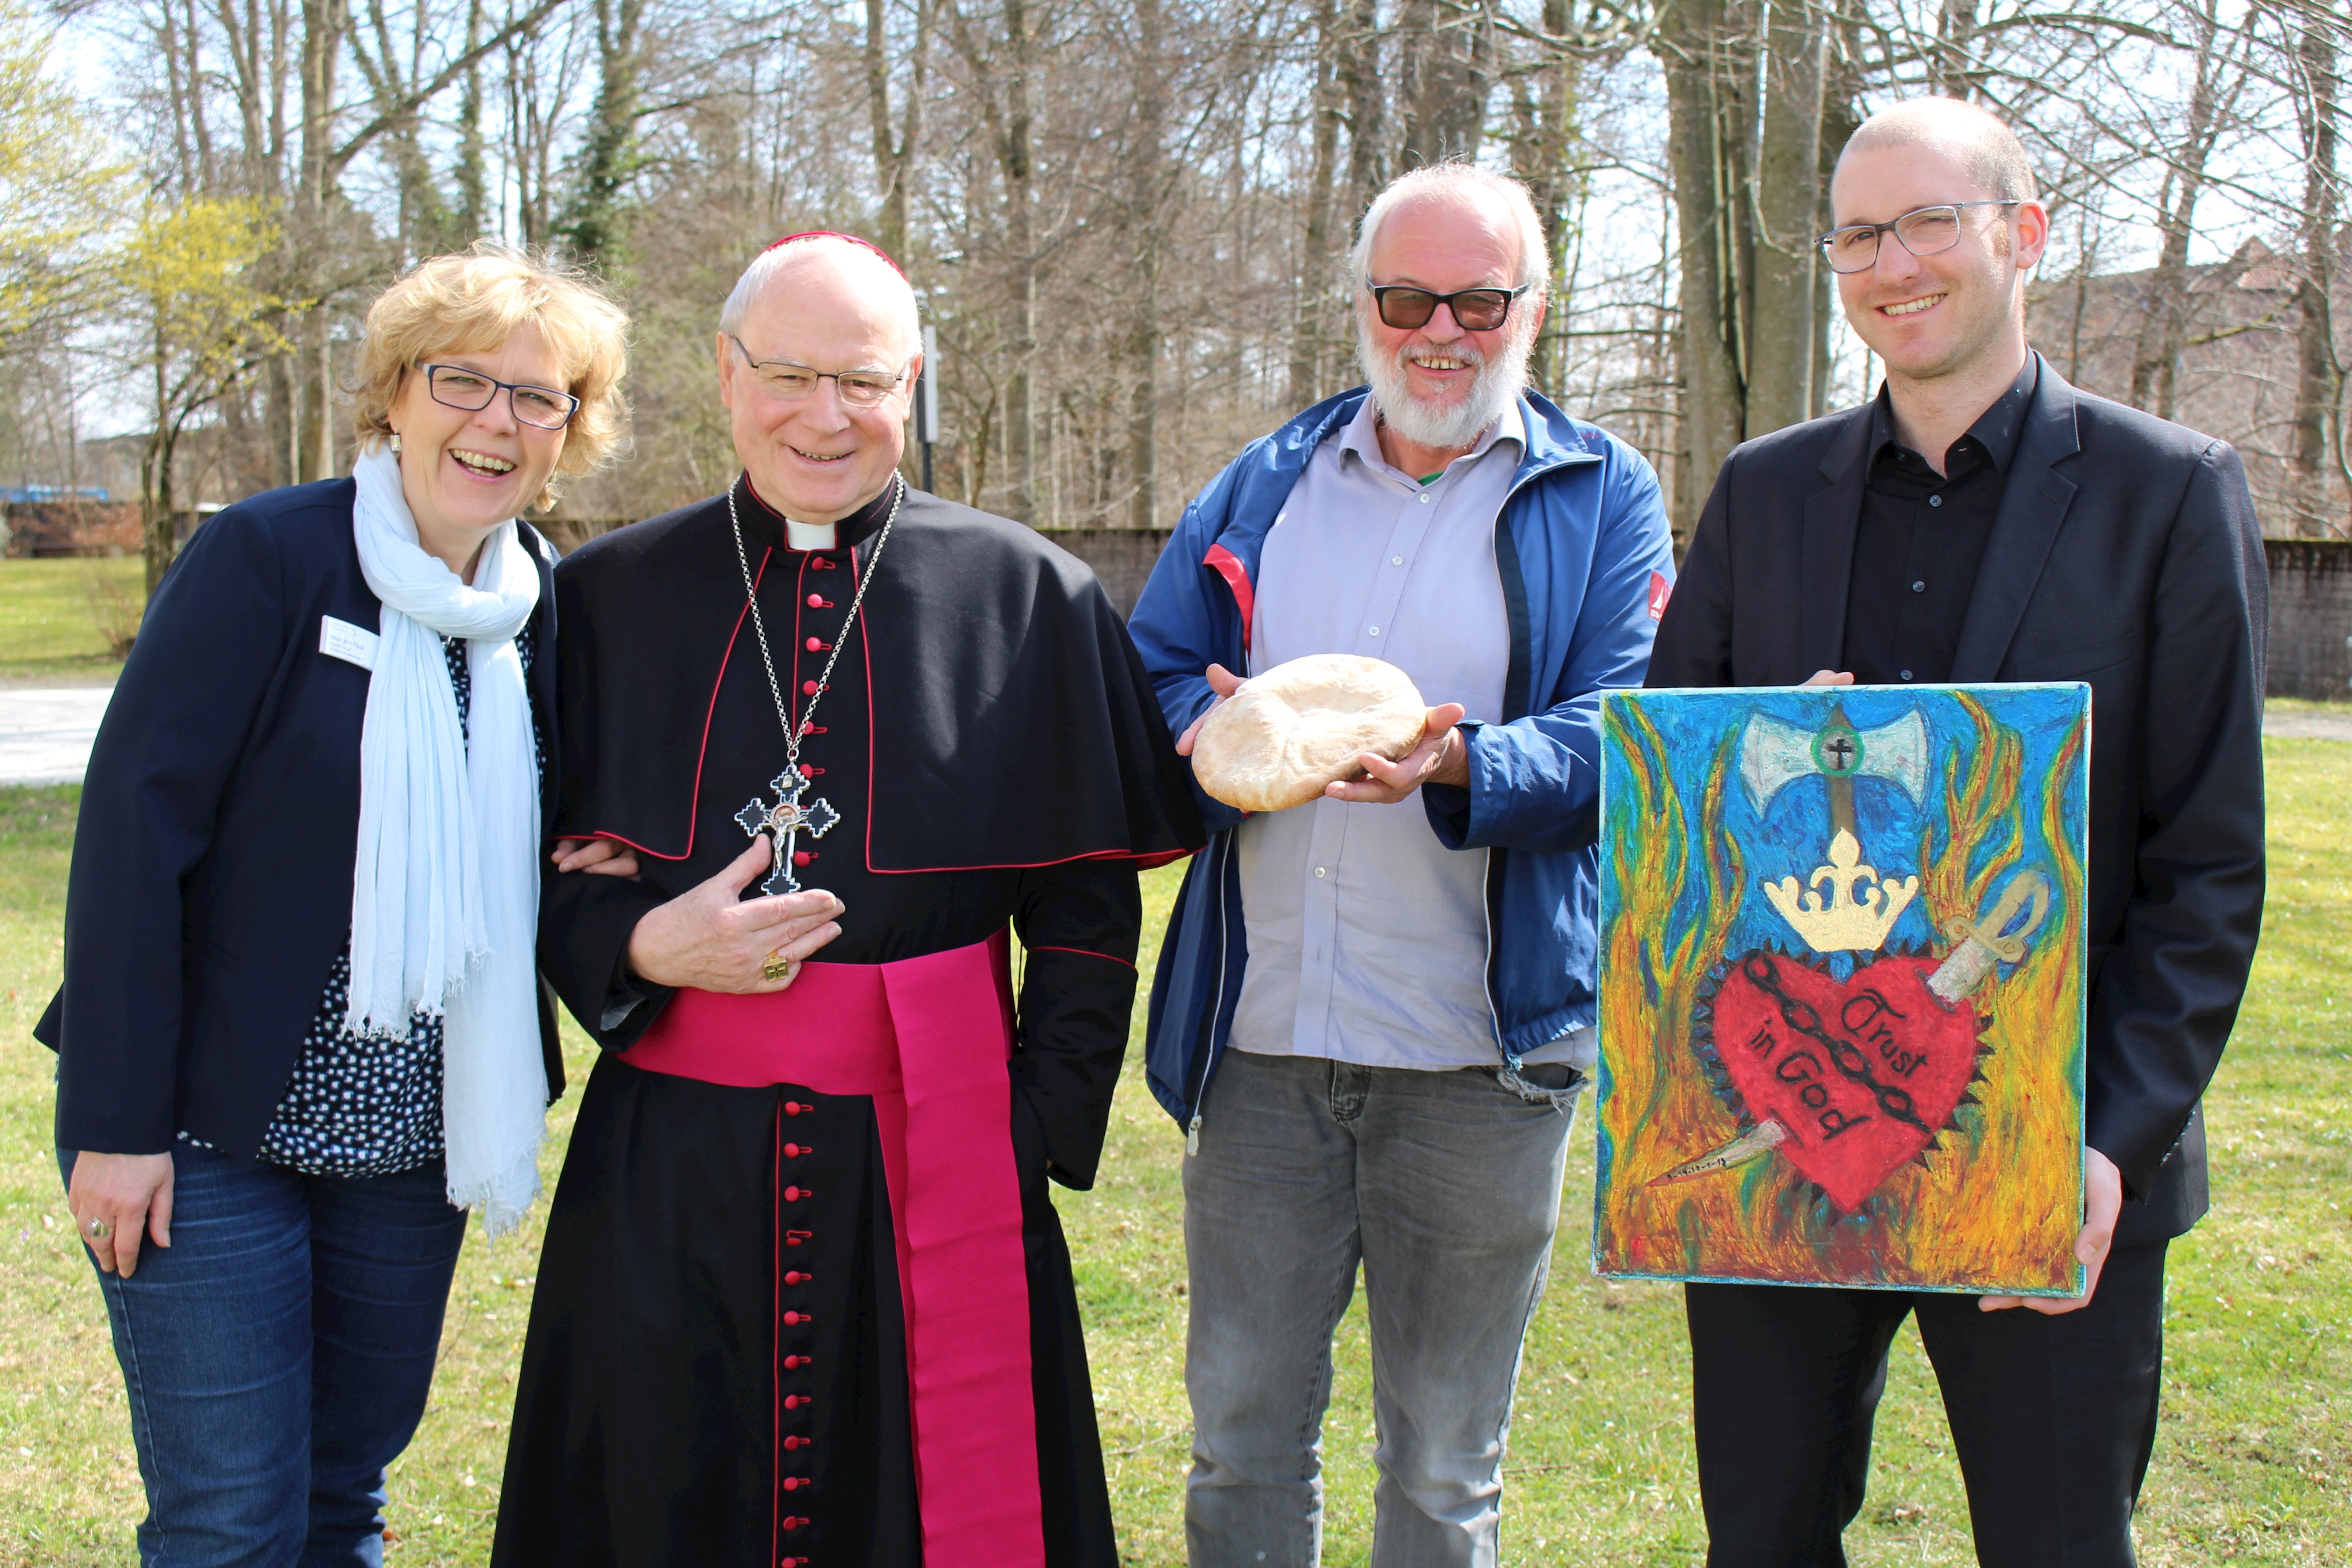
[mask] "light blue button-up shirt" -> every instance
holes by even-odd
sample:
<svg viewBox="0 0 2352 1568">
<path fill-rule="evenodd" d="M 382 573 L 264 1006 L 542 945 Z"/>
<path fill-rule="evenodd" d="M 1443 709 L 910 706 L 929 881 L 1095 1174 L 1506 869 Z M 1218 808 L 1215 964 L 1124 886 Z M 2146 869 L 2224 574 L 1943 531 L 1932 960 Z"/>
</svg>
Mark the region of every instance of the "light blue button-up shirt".
<svg viewBox="0 0 2352 1568">
<path fill-rule="evenodd" d="M 1364 1065 L 1438 1070 L 1496 1064 L 1498 1054 L 1486 991 L 1486 850 L 1449 851 L 1437 841 L 1418 795 L 1391 805 L 1321 800 L 1246 820 L 1238 830 L 1239 873 L 1250 957 L 1230 1039 L 1233 1048 L 1261 1053 L 1322 1056 Z M 1256 586 L 1250 657 L 1255 671 L 1312 653 L 1344 653 L 1381 658 L 1405 670 L 1430 706 L 1458 701 L 1473 720 L 1499 723 L 1509 656 L 1507 612 L 1495 555 L 1494 530 L 1526 439 L 1515 401 L 1471 449 L 1425 486 L 1382 458 L 1371 399 L 1357 416 L 1315 453 L 1265 539 Z"/>
</svg>

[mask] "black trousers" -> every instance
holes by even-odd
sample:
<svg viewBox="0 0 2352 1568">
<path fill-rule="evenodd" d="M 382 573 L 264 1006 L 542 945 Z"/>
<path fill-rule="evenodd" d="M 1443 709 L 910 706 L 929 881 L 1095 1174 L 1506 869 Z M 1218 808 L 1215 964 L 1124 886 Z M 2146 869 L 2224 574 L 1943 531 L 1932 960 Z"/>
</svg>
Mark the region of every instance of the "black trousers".
<svg viewBox="0 0 2352 1568">
<path fill-rule="evenodd" d="M 1841 1534 L 1864 1504 L 1874 1417 L 1885 1381 L 1889 1345 L 1906 1315 L 1915 1312 L 1942 1393 L 1969 1501 L 1977 1557 L 1988 1568 L 2127 1568 L 2134 1563 L 2128 1524 L 2152 1450 L 2159 1396 L 2165 1241 L 2111 1251 L 2091 1305 L 2054 1318 L 2021 1308 L 1984 1313 L 1976 1296 L 1759 1285 L 1689 1284 L 1685 1309 L 1695 1354 L 1696 1429 L 1701 1491 L 1710 1538 L 1707 1568 L 1844 1568 Z"/>
</svg>

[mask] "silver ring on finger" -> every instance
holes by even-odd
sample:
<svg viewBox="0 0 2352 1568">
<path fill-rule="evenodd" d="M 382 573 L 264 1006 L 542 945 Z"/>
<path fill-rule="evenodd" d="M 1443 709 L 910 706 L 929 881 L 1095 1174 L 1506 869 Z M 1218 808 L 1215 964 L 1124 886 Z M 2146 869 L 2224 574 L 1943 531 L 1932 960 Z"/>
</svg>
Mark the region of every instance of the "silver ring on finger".
<svg viewBox="0 0 2352 1568">
<path fill-rule="evenodd" d="M 108 1239 L 112 1233 L 112 1226 L 103 1217 L 89 1218 L 85 1228 L 91 1239 L 102 1240 Z"/>
</svg>

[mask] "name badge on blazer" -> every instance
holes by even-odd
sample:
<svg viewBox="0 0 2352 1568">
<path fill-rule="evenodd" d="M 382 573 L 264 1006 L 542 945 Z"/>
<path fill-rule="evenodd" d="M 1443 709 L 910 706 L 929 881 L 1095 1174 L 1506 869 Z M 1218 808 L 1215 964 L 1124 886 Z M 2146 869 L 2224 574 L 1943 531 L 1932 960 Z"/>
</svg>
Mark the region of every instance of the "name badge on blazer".
<svg viewBox="0 0 2352 1568">
<path fill-rule="evenodd" d="M 378 634 L 330 615 L 323 617 L 320 651 L 325 654 L 373 671 L 380 639 Z"/>
</svg>

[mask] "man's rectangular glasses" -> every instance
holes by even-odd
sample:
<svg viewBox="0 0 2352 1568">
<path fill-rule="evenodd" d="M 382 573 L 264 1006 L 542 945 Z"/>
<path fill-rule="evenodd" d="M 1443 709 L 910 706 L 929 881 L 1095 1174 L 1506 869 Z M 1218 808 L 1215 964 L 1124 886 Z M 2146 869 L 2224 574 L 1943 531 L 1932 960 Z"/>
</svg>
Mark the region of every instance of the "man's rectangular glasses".
<svg viewBox="0 0 2352 1568">
<path fill-rule="evenodd" d="M 1416 329 L 1429 322 L 1440 304 L 1448 307 L 1457 325 L 1465 330 L 1491 330 L 1502 327 L 1516 298 L 1527 291 L 1528 285 L 1514 288 L 1471 288 L 1443 295 L 1409 286 L 1368 286 L 1383 323 L 1394 329 Z"/>
<path fill-rule="evenodd" d="M 1891 232 L 1913 256 L 1926 256 L 1952 249 L 1959 241 L 1962 231 L 1961 211 L 1969 207 L 2017 205 L 2019 201 L 1989 199 L 1923 207 L 1908 212 L 1887 223 L 1850 225 L 1832 230 L 1817 240 L 1833 273 L 1849 274 L 1868 270 L 1876 264 L 1882 235 Z"/>
<path fill-rule="evenodd" d="M 446 364 L 425 364 L 416 367 L 425 374 L 431 397 L 444 405 L 471 412 L 486 408 L 499 391 L 508 392 L 511 413 L 519 423 L 543 430 L 563 429 L 580 408 L 580 400 L 572 394 L 549 388 L 504 382 L 475 371 Z"/>
<path fill-rule="evenodd" d="M 748 367 L 765 391 L 781 402 L 799 402 L 812 394 L 820 380 L 833 379 L 843 401 L 854 406 L 869 408 L 881 404 L 904 379 L 904 374 L 887 375 L 875 371 L 818 372 L 808 367 L 787 361 L 761 361 L 753 360 L 740 337 L 729 334 Z"/>
</svg>

